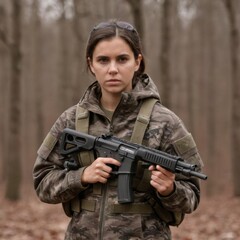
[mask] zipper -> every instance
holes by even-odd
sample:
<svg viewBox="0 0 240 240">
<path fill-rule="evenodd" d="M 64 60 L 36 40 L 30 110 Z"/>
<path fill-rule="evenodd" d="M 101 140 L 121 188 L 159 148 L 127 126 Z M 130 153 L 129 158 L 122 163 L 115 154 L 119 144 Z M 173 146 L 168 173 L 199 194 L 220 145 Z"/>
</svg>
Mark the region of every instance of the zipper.
<svg viewBox="0 0 240 240">
<path fill-rule="evenodd" d="M 103 240 L 104 227 L 105 223 L 105 207 L 107 199 L 108 183 L 108 182 L 105 184 L 103 184 L 102 189 L 102 200 L 100 208 L 100 219 L 99 217 L 100 223 L 100 227 L 99 232 L 100 230 L 99 236 L 99 240 Z M 116 115 L 117 110 L 120 104 L 123 100 L 123 97 L 122 97 L 112 116 L 111 120 L 107 117 L 108 120 L 110 124 L 109 132 L 113 134 L 114 129 L 113 126 L 112 122 L 114 118 L 114 115 Z"/>
<path fill-rule="evenodd" d="M 107 200 L 108 183 L 107 181 L 107 183 L 102 185 L 102 197 L 100 209 L 100 218 L 99 216 L 100 225 L 99 232 L 100 230 L 99 236 L 99 240 L 103 240 L 104 229 L 105 223 L 105 208 Z M 113 133 L 113 128 L 112 121 L 113 117 L 112 115 L 112 119 L 111 120 L 107 118 L 110 124 L 110 128 L 109 129 L 110 133 Z M 114 113 L 117 111 L 115 110 L 113 114 L 114 116 Z"/>
<path fill-rule="evenodd" d="M 102 190 L 102 197 L 100 209 L 100 219 L 99 217 L 100 223 L 100 227 L 99 240 L 102 240 L 103 239 L 103 235 L 105 222 L 105 207 L 107 192 L 107 187 L 108 183 L 104 184 L 103 183 Z"/>
</svg>

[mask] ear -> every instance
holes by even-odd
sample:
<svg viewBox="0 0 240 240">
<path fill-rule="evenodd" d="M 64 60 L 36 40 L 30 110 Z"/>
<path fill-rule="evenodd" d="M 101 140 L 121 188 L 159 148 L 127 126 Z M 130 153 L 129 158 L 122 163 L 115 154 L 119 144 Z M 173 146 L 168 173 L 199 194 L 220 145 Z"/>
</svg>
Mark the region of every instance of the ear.
<svg viewBox="0 0 240 240">
<path fill-rule="evenodd" d="M 94 69 L 92 63 L 92 61 L 89 56 L 88 59 L 87 58 L 89 68 L 93 75 L 95 75 Z"/>
<path fill-rule="evenodd" d="M 140 53 L 135 61 L 136 61 L 135 71 L 138 71 L 139 68 L 142 60 L 142 56 Z"/>
</svg>

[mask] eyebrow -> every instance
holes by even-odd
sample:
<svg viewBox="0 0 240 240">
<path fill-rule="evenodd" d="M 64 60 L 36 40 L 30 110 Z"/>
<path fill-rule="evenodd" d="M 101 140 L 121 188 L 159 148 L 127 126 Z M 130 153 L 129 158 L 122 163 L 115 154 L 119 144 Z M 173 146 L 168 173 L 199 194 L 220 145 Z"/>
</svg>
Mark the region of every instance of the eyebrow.
<svg viewBox="0 0 240 240">
<path fill-rule="evenodd" d="M 127 53 L 123 53 L 116 56 L 117 57 L 127 57 L 131 56 Z M 106 55 L 100 55 L 96 56 L 96 58 L 107 58 L 110 56 Z"/>
<path fill-rule="evenodd" d="M 103 58 L 108 58 L 108 56 L 106 55 L 100 55 L 95 57 L 98 59 Z"/>
</svg>

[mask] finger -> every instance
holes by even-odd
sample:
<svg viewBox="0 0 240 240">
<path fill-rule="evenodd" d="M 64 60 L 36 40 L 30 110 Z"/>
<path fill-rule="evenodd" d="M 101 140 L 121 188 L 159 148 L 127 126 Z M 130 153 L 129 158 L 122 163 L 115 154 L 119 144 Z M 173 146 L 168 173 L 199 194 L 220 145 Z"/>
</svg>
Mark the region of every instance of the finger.
<svg viewBox="0 0 240 240">
<path fill-rule="evenodd" d="M 95 175 L 101 177 L 105 178 L 109 178 L 110 176 L 111 168 L 106 166 L 106 167 L 100 169 L 96 169 L 95 171 Z M 107 169 L 108 168 L 110 169 Z"/>
<path fill-rule="evenodd" d="M 105 173 L 110 174 L 112 171 L 112 167 L 108 165 L 105 164 L 104 163 L 100 169 L 100 171 Z"/>
<path fill-rule="evenodd" d="M 150 182 L 150 183 L 161 195 L 166 196 L 170 194 L 174 191 L 174 182 L 170 181 L 165 181 L 160 179 L 156 179 L 158 180 L 156 181 L 152 179 Z"/>
<path fill-rule="evenodd" d="M 156 169 L 154 165 L 151 165 L 151 167 L 150 165 L 148 169 L 151 171 L 155 170 Z"/>
<path fill-rule="evenodd" d="M 159 165 L 158 166 L 157 164 L 156 169 L 164 175 L 171 178 L 174 176 L 175 176 L 175 174 L 168 170 L 164 168 Z"/>
<path fill-rule="evenodd" d="M 121 162 L 115 159 L 111 158 L 102 158 L 102 161 L 106 164 L 110 164 L 118 166 L 122 165 L 121 164 Z"/>
<path fill-rule="evenodd" d="M 150 183 L 160 194 L 165 195 L 165 192 L 167 192 L 167 187 L 165 186 L 166 185 L 160 184 L 159 183 L 152 180 L 151 179 Z"/>
<path fill-rule="evenodd" d="M 151 174 L 152 178 L 156 179 L 157 178 L 164 180 L 168 178 L 164 173 L 158 170 L 153 170 L 152 172 L 152 176 Z"/>
</svg>

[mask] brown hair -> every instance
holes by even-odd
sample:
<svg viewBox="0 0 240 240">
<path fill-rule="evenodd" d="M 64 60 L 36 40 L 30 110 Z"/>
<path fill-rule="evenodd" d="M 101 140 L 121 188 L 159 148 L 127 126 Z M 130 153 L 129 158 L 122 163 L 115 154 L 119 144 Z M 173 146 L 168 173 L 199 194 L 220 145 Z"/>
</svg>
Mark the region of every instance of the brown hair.
<svg viewBox="0 0 240 240">
<path fill-rule="evenodd" d="M 142 59 L 139 68 L 135 75 L 139 75 L 145 72 L 145 63 L 142 51 L 142 47 L 139 35 L 135 28 L 130 24 L 126 22 L 120 21 L 111 20 L 107 22 L 102 22 L 95 26 L 91 32 L 88 41 L 86 51 L 86 58 L 88 69 L 90 69 L 89 63 L 89 59 L 92 60 L 93 54 L 94 51 L 96 46 L 101 40 L 108 39 L 115 37 L 121 37 L 129 45 L 133 52 L 135 59 L 137 59 L 140 53 L 142 55 Z"/>
</svg>

